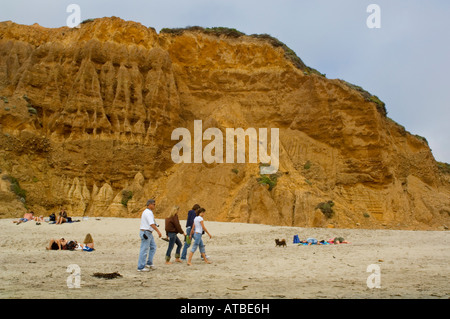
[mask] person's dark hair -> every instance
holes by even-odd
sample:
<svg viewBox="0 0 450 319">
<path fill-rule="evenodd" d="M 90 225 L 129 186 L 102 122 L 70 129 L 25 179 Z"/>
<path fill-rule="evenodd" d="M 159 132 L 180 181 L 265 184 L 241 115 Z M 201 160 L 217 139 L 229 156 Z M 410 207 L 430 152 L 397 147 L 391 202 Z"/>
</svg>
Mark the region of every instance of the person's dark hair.
<svg viewBox="0 0 450 319">
<path fill-rule="evenodd" d="M 199 204 L 195 204 L 192 208 L 192 210 L 197 211 L 200 207 L 200 205 Z"/>
<path fill-rule="evenodd" d="M 199 208 L 196 212 L 196 216 L 199 216 L 200 214 L 201 213 L 207 211 L 203 208 Z"/>
</svg>

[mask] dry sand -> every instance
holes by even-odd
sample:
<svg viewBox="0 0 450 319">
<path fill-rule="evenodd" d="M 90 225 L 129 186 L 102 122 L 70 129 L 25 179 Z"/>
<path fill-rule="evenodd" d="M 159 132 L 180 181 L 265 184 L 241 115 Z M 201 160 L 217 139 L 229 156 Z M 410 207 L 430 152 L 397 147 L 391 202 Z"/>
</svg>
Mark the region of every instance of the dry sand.
<svg viewBox="0 0 450 319">
<path fill-rule="evenodd" d="M 288 227 L 207 221 L 207 215 L 204 223 L 214 238 L 203 236 L 207 253 L 213 263 L 208 265 L 201 261 L 198 251 L 194 254 L 193 266 L 189 267 L 185 263 L 166 265 L 164 258 L 168 244 L 160 238 L 155 239 L 158 247 L 154 261 L 158 269 L 147 272 L 136 272 L 140 244 L 139 233 L 140 219 L 106 218 L 92 218 L 71 224 L 53 225 L 46 223 L 37 226 L 34 221 L 16 225 L 9 219 L 0 219 L 0 298 L 157 298 L 236 298 L 240 299 L 257 298 L 324 298 L 328 299 L 343 298 L 437 298 L 446 299 L 450 297 L 449 279 L 450 269 L 449 231 L 416 231 L 333 229 Z M 92 233 L 96 248 L 95 252 L 70 251 L 49 251 L 45 249 L 50 239 L 63 237 L 81 242 L 87 233 Z M 302 240 L 312 236 L 320 240 L 341 235 L 352 244 L 321 246 L 300 246 L 291 242 L 297 233 Z M 68 288 L 67 279 L 71 275 L 67 270 L 72 263 L 79 266 L 81 279 L 80 288 Z M 375 273 L 367 272 L 368 265 L 378 265 L 380 272 L 380 288 L 369 288 L 367 282 L 368 276 L 375 277 Z M 119 272 L 123 277 L 112 279 L 97 278 L 91 275 L 98 272 L 105 273 Z M 288 244 L 285 248 L 275 247 L 274 238 L 285 238 Z M 164 220 L 157 219 L 161 231 L 164 235 Z"/>
</svg>

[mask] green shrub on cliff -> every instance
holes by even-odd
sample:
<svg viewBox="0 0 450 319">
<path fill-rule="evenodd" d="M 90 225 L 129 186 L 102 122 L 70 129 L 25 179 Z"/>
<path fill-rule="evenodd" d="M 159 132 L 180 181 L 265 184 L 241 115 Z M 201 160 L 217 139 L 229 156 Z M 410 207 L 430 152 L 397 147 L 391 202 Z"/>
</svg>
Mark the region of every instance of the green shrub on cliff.
<svg viewBox="0 0 450 319">
<path fill-rule="evenodd" d="M 19 181 L 15 178 L 9 175 L 6 175 L 1 178 L 10 182 L 10 190 L 14 193 L 24 202 L 26 201 L 26 190 L 22 189 L 20 186 Z"/>
<path fill-rule="evenodd" d="M 276 186 L 277 182 L 277 176 L 275 175 L 263 175 L 259 178 L 257 178 L 257 180 L 260 184 L 267 185 L 269 186 L 268 190 L 270 191 Z"/>
<path fill-rule="evenodd" d="M 128 190 L 124 190 L 123 192 L 122 190 L 122 197 L 121 204 L 126 207 L 127 207 L 128 201 L 132 198 L 133 194 L 132 192 Z"/>
<path fill-rule="evenodd" d="M 333 217 L 334 213 L 333 209 L 334 203 L 333 201 L 329 200 L 329 201 L 320 203 L 314 208 L 316 209 L 320 209 L 323 214 L 328 218 L 329 218 Z"/>
</svg>

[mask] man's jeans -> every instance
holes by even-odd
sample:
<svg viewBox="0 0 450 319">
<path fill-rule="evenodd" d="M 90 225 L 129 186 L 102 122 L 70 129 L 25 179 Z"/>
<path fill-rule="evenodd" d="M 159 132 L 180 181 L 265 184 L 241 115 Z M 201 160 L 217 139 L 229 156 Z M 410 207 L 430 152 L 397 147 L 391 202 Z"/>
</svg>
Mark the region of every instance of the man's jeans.
<svg viewBox="0 0 450 319">
<path fill-rule="evenodd" d="M 182 252 L 181 257 L 182 260 L 186 260 L 187 253 L 187 249 L 190 247 L 190 243 L 189 245 L 185 240 Z M 186 230 L 186 235 L 189 236 L 191 231 L 191 228 L 193 227 L 187 227 Z"/>
<path fill-rule="evenodd" d="M 153 258 L 155 254 L 157 246 L 156 245 L 152 232 L 151 232 L 147 230 L 146 231 L 140 230 L 140 234 L 141 242 L 139 257 L 138 262 L 138 270 L 142 270 L 145 266 L 146 264 L 150 266 L 153 265 Z M 144 238 L 144 233 L 147 237 L 147 239 Z M 148 254 L 148 258 L 147 260 L 147 256 Z"/>
</svg>

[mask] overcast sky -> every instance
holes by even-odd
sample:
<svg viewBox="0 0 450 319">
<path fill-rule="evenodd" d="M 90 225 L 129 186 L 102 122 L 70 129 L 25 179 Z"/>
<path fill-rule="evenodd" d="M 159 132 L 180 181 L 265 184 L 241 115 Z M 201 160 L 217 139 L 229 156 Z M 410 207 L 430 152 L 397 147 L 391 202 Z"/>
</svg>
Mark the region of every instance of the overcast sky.
<svg viewBox="0 0 450 319">
<path fill-rule="evenodd" d="M 317 69 L 331 79 L 339 78 L 360 86 L 384 101 L 390 118 L 402 125 L 410 132 L 426 138 L 435 157 L 439 161 L 450 163 L 450 45 L 449 35 L 450 30 L 450 1 L 446 0 L 273 0 L 166 0 L 162 1 L 146 0 L 17 0 L 11 1 L 1 0 L 0 21 L 10 20 L 22 24 L 37 23 L 46 27 L 56 27 L 65 26 L 68 15 L 66 11 L 68 4 L 78 4 L 81 9 L 81 19 L 116 16 L 126 20 L 132 20 L 156 29 L 192 26 L 212 27 L 219 26 L 234 28 L 247 34 L 266 33 L 276 37 L 297 53 L 306 65 Z M 380 9 L 380 28 L 368 28 L 366 21 L 373 12 L 366 12 L 369 4 L 377 4 Z"/>
</svg>

